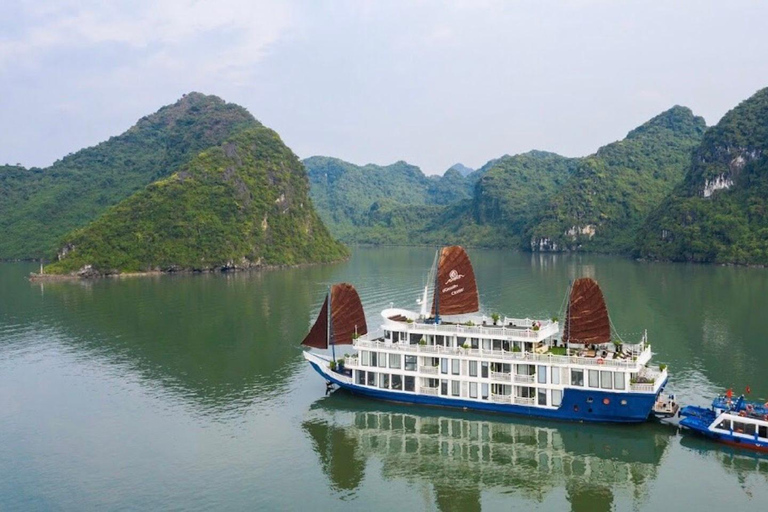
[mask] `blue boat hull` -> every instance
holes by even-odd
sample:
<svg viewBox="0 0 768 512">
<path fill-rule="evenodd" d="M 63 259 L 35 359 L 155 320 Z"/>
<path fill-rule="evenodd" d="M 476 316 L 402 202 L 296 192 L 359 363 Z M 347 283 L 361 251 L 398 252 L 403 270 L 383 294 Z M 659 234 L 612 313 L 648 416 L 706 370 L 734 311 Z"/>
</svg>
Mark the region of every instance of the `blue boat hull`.
<svg viewBox="0 0 768 512">
<path fill-rule="evenodd" d="M 681 416 L 685 417 L 679 422 L 681 426 L 695 433 L 717 442 L 737 447 L 765 452 L 768 452 L 768 444 L 760 441 L 742 436 L 736 436 L 731 433 L 714 432 L 709 430 L 709 426 L 713 423 L 718 416 L 712 410 L 694 406 L 687 406 L 681 410 Z"/>
<path fill-rule="evenodd" d="M 561 406 L 556 409 L 549 409 L 520 405 L 457 399 L 370 388 L 341 381 L 329 373 L 324 372 L 315 362 L 310 361 L 311 366 L 324 378 L 353 393 L 375 399 L 421 405 L 455 408 L 488 412 L 571 421 L 617 423 L 639 423 L 647 420 L 658 395 L 651 393 L 626 393 L 606 392 L 598 390 L 589 390 L 565 389 Z M 667 382 L 658 389 L 663 389 Z"/>
</svg>

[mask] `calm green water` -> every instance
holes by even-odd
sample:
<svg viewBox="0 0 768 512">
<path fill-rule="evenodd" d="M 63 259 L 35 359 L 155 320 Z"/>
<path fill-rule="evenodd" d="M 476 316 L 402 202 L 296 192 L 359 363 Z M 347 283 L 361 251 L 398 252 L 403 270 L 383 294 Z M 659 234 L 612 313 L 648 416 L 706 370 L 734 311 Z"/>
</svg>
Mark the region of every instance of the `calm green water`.
<svg viewBox="0 0 768 512">
<path fill-rule="evenodd" d="M 0 510 L 393 510 L 509 510 L 705 510 L 762 509 L 768 499 L 768 458 L 713 445 L 663 425 L 609 426 L 538 422 L 378 403 L 338 393 L 324 398 L 324 382 L 304 364 L 298 345 L 319 308 L 327 283 L 349 281 L 359 289 L 371 323 L 377 325 L 378 311 L 390 303 L 412 307 L 434 253 L 418 248 L 357 249 L 351 261 L 338 265 L 232 275 L 194 275 L 68 283 L 29 283 L 24 277 L 35 265 L 0 264 Z M 484 310 L 519 316 L 552 316 L 560 309 L 569 279 L 584 275 L 596 277 L 603 287 L 614 324 L 627 339 L 636 340 L 647 327 L 658 361 L 671 365 L 670 388 L 684 401 L 705 405 L 715 393 L 752 386 L 755 398 L 768 396 L 768 270 L 649 264 L 608 257 L 523 255 L 498 251 L 471 250 Z"/>
</svg>

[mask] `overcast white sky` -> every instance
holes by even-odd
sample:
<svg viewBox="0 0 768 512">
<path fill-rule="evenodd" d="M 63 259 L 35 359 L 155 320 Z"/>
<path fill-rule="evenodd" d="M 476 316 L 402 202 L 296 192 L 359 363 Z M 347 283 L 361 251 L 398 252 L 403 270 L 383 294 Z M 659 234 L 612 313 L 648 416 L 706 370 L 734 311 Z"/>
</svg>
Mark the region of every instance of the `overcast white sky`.
<svg viewBox="0 0 768 512">
<path fill-rule="evenodd" d="M 687 105 L 712 124 L 737 103 L 768 84 L 768 2 L 757 0 L 624 1 L 620 0 L 504 1 L 369 1 L 153 0 L 3 0 L 0 4 L 0 162 L 44 166 L 65 155 L 123 132 L 141 117 L 193 90 L 216 95 L 246 107 L 263 123 L 276 130 L 299 156 L 330 155 L 357 163 L 390 163 L 401 159 L 420 166 L 427 174 L 440 173 L 457 161 L 475 168 L 500 155 L 542 149 L 570 156 L 589 154 L 674 104 Z"/>
</svg>

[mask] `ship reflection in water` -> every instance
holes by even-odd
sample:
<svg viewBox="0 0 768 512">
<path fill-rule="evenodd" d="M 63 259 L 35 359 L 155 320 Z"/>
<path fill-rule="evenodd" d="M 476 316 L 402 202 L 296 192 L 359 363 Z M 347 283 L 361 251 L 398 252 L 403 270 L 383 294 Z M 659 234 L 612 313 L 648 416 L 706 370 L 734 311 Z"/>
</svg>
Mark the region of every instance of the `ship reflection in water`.
<svg viewBox="0 0 768 512">
<path fill-rule="evenodd" d="M 360 400 L 339 391 L 314 403 L 301 426 L 309 436 L 332 488 L 343 495 L 355 496 L 371 460 L 379 460 L 384 479 L 397 479 L 432 487 L 435 506 L 441 510 L 481 510 L 481 493 L 486 490 L 499 495 L 512 494 L 536 502 L 542 502 L 553 491 L 563 489 L 573 511 L 599 511 L 613 509 L 615 492 L 627 493 L 638 505 L 646 500 L 651 483 L 655 480 L 660 462 L 675 431 L 658 425 L 613 426 L 549 423 L 544 426 L 528 420 L 408 407 Z"/>
</svg>

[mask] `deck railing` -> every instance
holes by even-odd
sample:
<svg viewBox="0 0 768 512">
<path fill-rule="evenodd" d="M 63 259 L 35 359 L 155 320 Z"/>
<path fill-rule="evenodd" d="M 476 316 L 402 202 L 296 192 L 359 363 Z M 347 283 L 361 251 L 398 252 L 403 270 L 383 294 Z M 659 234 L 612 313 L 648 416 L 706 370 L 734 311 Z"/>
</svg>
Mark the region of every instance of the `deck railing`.
<svg viewBox="0 0 768 512">
<path fill-rule="evenodd" d="M 431 354 L 485 357 L 510 361 L 533 362 L 539 362 L 562 365 L 573 365 L 598 366 L 606 369 L 611 368 L 635 369 L 646 364 L 651 359 L 651 346 L 647 345 L 637 351 L 638 355 L 624 359 L 615 359 L 595 357 L 589 357 L 574 355 L 554 355 L 550 353 L 539 354 L 530 352 L 512 352 L 500 350 L 466 349 L 458 347 L 447 347 L 440 345 L 425 345 L 402 343 L 395 343 L 370 339 L 366 336 L 358 338 L 354 343 L 356 348 L 379 350 L 393 350 L 402 352 Z"/>
<path fill-rule="evenodd" d="M 534 402 L 535 398 L 518 397 L 514 397 L 514 402 L 515 404 L 524 405 L 534 405 L 535 401 Z"/>
<path fill-rule="evenodd" d="M 420 394 L 429 395 L 435 396 L 438 395 L 438 388 L 426 387 L 421 387 L 420 386 L 419 391 Z"/>
<path fill-rule="evenodd" d="M 501 403 L 511 403 L 511 395 L 500 395 L 491 393 L 490 395 L 490 399 L 492 402 Z"/>
<path fill-rule="evenodd" d="M 654 392 L 655 388 L 655 383 L 630 383 L 630 391 L 643 392 Z"/>
<path fill-rule="evenodd" d="M 491 380 L 503 382 L 510 382 L 511 380 L 511 373 L 505 372 L 492 372 L 494 371 L 490 372 L 490 376 Z"/>
<path fill-rule="evenodd" d="M 438 367 L 432 366 L 419 366 L 419 372 L 425 374 L 429 374 L 436 375 L 438 372 Z"/>
<path fill-rule="evenodd" d="M 465 337 L 474 335 L 481 336 L 489 336 L 500 339 L 527 341 L 536 341 L 545 339 L 559 332 L 559 323 L 547 321 L 542 323 L 540 328 L 534 331 L 533 320 L 527 319 L 517 319 L 514 327 L 508 326 L 513 319 L 508 319 L 508 323 L 500 326 L 484 325 L 476 325 L 470 326 L 458 324 L 428 324 L 416 322 L 406 323 L 408 322 L 385 321 L 387 329 L 400 332 L 423 331 L 439 334 L 448 334 Z"/>
<path fill-rule="evenodd" d="M 534 375 L 515 375 L 513 380 L 517 383 L 533 383 L 534 381 Z"/>
</svg>

